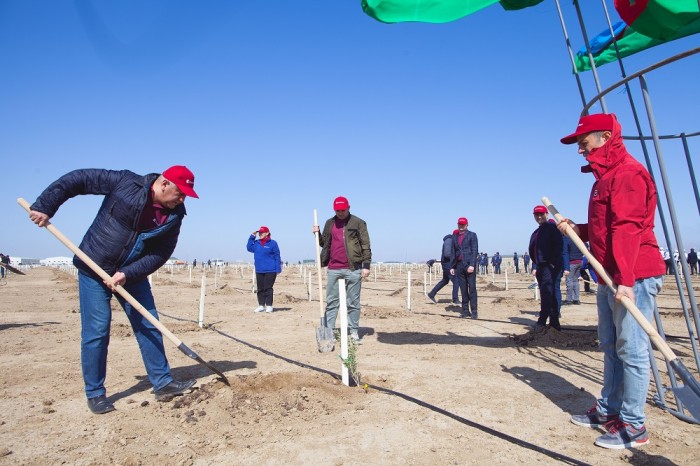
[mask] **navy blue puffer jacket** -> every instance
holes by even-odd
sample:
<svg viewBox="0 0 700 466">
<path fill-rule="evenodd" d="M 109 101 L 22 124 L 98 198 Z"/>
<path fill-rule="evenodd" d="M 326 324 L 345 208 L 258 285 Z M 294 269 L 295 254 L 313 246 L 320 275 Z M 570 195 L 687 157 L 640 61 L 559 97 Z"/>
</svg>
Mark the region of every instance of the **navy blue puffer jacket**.
<svg viewBox="0 0 700 466">
<path fill-rule="evenodd" d="M 92 194 L 106 196 L 92 224 L 86 233 L 80 245 L 80 249 L 105 270 L 110 276 L 119 271 L 125 274 L 129 282 L 144 279 L 163 265 L 171 256 L 177 243 L 182 220 L 186 214 L 184 203 L 173 209 L 164 224 L 151 230 L 138 232 L 139 219 L 147 201 L 150 187 L 157 178 L 159 174 L 139 175 L 127 170 L 118 171 L 99 169 L 80 169 L 68 173 L 60 178 L 43 191 L 30 208 L 53 217 L 64 202 L 77 195 Z M 82 271 L 96 277 L 86 264 L 74 256 L 74 265 Z"/>
</svg>

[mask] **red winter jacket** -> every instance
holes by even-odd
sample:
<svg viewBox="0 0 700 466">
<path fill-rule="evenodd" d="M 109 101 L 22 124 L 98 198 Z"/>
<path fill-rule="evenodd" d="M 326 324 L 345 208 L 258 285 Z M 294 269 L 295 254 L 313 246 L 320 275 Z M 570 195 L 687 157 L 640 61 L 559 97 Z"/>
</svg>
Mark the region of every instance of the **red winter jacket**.
<svg viewBox="0 0 700 466">
<path fill-rule="evenodd" d="M 653 229 L 657 198 L 656 187 L 647 170 L 627 152 L 622 139 L 620 126 L 614 114 L 611 114 L 613 121 L 612 137 L 601 147 L 590 151 L 588 158 L 590 164 L 581 168 L 583 173 L 592 172 L 596 179 L 592 187 L 589 203 L 588 216 L 589 224 L 579 225 L 582 240 L 590 242 L 591 252 L 602 264 L 617 285 L 633 286 L 636 280 L 665 274 L 665 265 L 661 257 Z"/>
</svg>

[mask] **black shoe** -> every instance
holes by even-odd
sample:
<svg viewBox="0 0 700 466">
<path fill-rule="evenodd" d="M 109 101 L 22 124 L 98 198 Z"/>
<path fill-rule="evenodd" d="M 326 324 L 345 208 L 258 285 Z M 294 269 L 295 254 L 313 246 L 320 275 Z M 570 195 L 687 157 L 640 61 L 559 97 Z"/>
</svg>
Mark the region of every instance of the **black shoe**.
<svg viewBox="0 0 700 466">
<path fill-rule="evenodd" d="M 553 328 L 558 331 L 561 331 L 561 326 L 559 322 L 557 321 L 555 322 L 550 322 L 550 327 Z"/>
<path fill-rule="evenodd" d="M 156 401 L 170 401 L 173 397 L 182 395 L 189 391 L 196 383 L 196 379 L 186 379 L 188 380 L 178 381 L 174 380 L 172 381 L 164 387 L 154 392 Z"/>
<path fill-rule="evenodd" d="M 434 304 L 437 304 L 437 302 L 434 296 L 430 294 L 427 295 L 427 296 L 430 301 Z"/>
<path fill-rule="evenodd" d="M 461 302 L 458 300 L 453 300 L 452 303 L 454 305 L 461 305 Z"/>
<path fill-rule="evenodd" d="M 102 395 L 97 397 L 88 399 L 87 404 L 90 410 L 94 414 L 104 414 L 115 410 L 114 405 L 109 401 L 105 395 Z"/>
<path fill-rule="evenodd" d="M 574 300 L 572 303 L 575 305 L 579 305 L 581 304 L 580 301 L 581 300 Z"/>
<path fill-rule="evenodd" d="M 475 320 L 478 319 L 478 313 L 477 311 L 473 311 L 471 317 L 471 318 Z"/>
<path fill-rule="evenodd" d="M 572 301 L 564 301 L 560 304 L 565 305 L 571 305 L 572 303 Z"/>
<path fill-rule="evenodd" d="M 473 315 L 469 312 L 465 313 L 460 313 L 460 318 L 471 318 L 472 316 Z"/>
</svg>

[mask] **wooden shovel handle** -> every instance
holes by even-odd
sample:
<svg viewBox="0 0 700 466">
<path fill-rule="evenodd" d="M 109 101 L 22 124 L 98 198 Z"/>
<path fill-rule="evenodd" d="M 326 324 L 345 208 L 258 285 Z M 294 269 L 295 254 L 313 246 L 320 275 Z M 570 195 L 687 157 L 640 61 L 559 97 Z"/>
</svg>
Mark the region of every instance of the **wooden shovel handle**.
<svg viewBox="0 0 700 466">
<path fill-rule="evenodd" d="M 632 300 L 626 297 L 622 297 L 621 302 L 648 335 L 654 344 L 664 356 L 666 360 L 670 362 L 677 359 L 677 357 L 662 337 L 641 312 Z M 616 288 L 610 276 L 599 261 L 593 256 L 584 243 L 569 224 L 565 223 L 565 230 L 566 234 L 585 256 L 596 271 L 598 275 L 615 294 Z M 564 218 L 550 201 L 547 197 L 542 197 L 542 202 L 560 224 Z"/>
<path fill-rule="evenodd" d="M 112 277 L 107 274 L 103 269 L 81 250 L 57 228 L 52 223 L 48 222 L 45 228 L 50 232 L 62 243 L 87 265 L 93 271 L 101 278 L 108 283 L 112 283 Z M 184 344 L 158 320 L 152 315 L 127 291 L 120 285 L 113 288 L 118 293 L 128 302 L 145 318 L 154 325 L 157 329 L 177 346 L 179 347 Z M 24 198 L 18 198 L 17 201 L 29 214 L 30 210 L 30 205 Z"/>
</svg>

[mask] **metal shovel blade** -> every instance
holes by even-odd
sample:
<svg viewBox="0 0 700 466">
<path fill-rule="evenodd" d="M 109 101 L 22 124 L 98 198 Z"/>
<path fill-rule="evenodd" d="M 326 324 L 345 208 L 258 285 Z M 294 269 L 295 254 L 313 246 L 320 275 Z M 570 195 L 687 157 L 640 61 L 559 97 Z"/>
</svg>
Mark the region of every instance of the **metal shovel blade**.
<svg viewBox="0 0 700 466">
<path fill-rule="evenodd" d="M 177 346 L 179 350 L 189 357 L 197 361 L 211 370 L 211 371 L 220 376 L 222 382 L 229 386 L 230 386 L 230 383 L 226 376 L 220 371 L 205 361 L 198 355 L 192 350 L 183 343 Z"/>
<path fill-rule="evenodd" d="M 700 420 L 700 400 L 694 392 L 687 386 L 680 386 L 671 389 L 674 393 L 678 400 L 682 402 L 684 408 L 687 409 L 696 420 Z"/>
<path fill-rule="evenodd" d="M 325 326 L 324 321 L 322 317 L 320 325 L 316 330 L 316 336 L 319 353 L 320 352 L 324 353 L 333 351 L 335 346 L 335 337 L 332 329 Z"/>
</svg>

